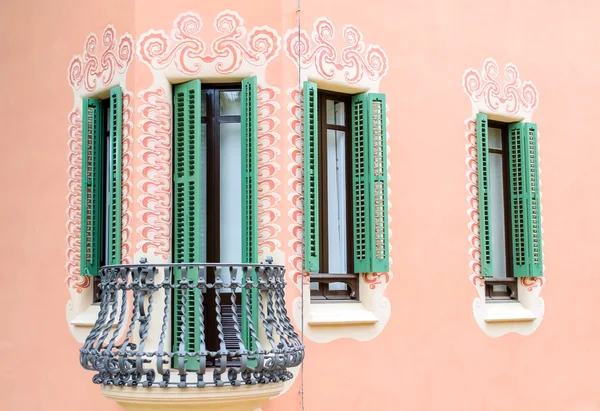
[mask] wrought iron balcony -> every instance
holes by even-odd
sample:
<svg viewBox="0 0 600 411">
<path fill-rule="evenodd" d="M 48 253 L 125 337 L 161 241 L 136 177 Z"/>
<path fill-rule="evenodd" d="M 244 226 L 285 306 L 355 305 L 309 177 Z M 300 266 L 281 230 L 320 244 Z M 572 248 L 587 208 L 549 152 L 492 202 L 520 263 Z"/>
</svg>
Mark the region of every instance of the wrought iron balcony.
<svg viewBox="0 0 600 411">
<path fill-rule="evenodd" d="M 304 356 L 304 348 L 288 317 L 284 299 L 285 271 L 283 266 L 267 264 L 142 264 L 135 265 L 105 266 L 100 271 L 100 311 L 96 322 L 80 351 L 80 362 L 85 369 L 96 371 L 93 380 L 96 384 L 136 387 L 196 387 L 251 384 L 285 381 L 293 377 L 288 368 L 300 365 Z"/>
</svg>

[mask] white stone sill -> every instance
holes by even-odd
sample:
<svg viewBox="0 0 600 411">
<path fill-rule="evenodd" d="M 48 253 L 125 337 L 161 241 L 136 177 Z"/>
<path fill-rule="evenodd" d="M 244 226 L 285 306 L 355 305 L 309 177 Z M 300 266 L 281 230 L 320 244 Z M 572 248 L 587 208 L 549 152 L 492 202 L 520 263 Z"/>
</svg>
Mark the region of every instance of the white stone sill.
<svg viewBox="0 0 600 411">
<path fill-rule="evenodd" d="M 536 320 L 538 318 L 531 312 L 518 302 L 496 303 L 490 302 L 486 302 L 485 306 L 486 310 L 486 315 L 483 320 L 487 323 L 519 322 L 531 322 Z"/>
<path fill-rule="evenodd" d="M 310 303 L 310 310 L 308 314 L 307 323 L 312 326 L 348 325 L 371 325 L 376 324 L 379 320 L 371 311 L 367 309 L 360 303 L 334 303 L 326 304 Z"/>
</svg>

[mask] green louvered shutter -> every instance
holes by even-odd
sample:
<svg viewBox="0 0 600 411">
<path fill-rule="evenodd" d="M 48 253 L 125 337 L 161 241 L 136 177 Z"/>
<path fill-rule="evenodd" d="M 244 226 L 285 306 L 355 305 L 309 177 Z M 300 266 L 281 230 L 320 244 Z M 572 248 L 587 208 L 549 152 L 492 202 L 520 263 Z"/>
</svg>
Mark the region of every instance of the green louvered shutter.
<svg viewBox="0 0 600 411">
<path fill-rule="evenodd" d="M 354 258 L 354 271 L 358 273 L 366 273 L 371 271 L 370 257 L 370 234 L 371 230 L 369 214 L 370 191 L 369 170 L 369 160 L 372 156 L 371 151 L 372 147 L 369 141 L 370 137 L 369 126 L 369 98 L 367 94 L 360 94 L 352 97 L 352 143 L 351 155 L 352 161 L 352 198 Z"/>
<path fill-rule="evenodd" d="M 82 187 L 81 196 L 81 249 L 80 253 L 81 267 L 81 274 L 85 276 L 98 276 L 100 265 L 102 230 L 101 219 L 102 213 L 103 183 L 102 166 L 104 162 L 104 146 L 102 116 L 102 102 L 96 99 L 84 98 L 82 110 Z"/>
<path fill-rule="evenodd" d="M 108 186 L 109 190 L 108 207 L 108 241 L 109 247 L 108 264 L 121 264 L 121 233 L 122 217 L 121 213 L 122 207 L 122 106 L 122 91 L 120 86 L 110 89 L 110 103 L 109 107 L 110 125 L 110 136 L 108 153 L 109 161 L 109 177 Z"/>
<path fill-rule="evenodd" d="M 477 146 L 478 187 L 479 219 L 480 252 L 481 270 L 482 276 L 493 276 L 492 265 L 491 240 L 492 236 L 491 231 L 491 212 L 490 208 L 489 161 L 488 120 L 487 115 L 478 113 L 476 117 Z"/>
<path fill-rule="evenodd" d="M 529 276 L 534 277 L 538 277 L 543 275 L 541 220 L 540 199 L 539 174 L 538 155 L 538 140 L 537 125 L 532 123 L 523 123 L 522 132 L 525 144 L 525 156 L 524 160 L 526 173 L 527 199 L 528 197 L 526 214 L 528 225 L 527 229 L 528 239 L 528 254 Z"/>
<path fill-rule="evenodd" d="M 372 93 L 368 95 L 369 120 L 368 127 L 368 147 L 369 197 L 369 239 L 371 267 L 370 272 L 389 272 L 388 212 L 388 195 L 386 125 L 386 100 L 384 94 Z"/>
<path fill-rule="evenodd" d="M 318 192 L 318 125 L 317 84 L 307 81 L 304 84 L 304 181 L 304 272 L 319 272 L 319 215 Z"/>
<path fill-rule="evenodd" d="M 205 240 L 202 214 L 205 201 L 201 197 L 203 180 L 202 174 L 201 107 L 201 84 L 198 79 L 174 86 L 173 164 L 173 259 L 175 263 L 205 262 L 204 249 Z M 181 349 L 190 352 L 201 351 L 199 331 L 203 326 L 199 312 L 199 289 L 185 291 L 175 290 L 174 301 L 174 351 Z M 197 370 L 199 366 L 198 359 L 187 357 L 186 369 Z M 189 282 L 198 281 L 198 269 L 188 269 L 187 275 Z M 182 271 L 177 269 L 174 274 L 176 280 L 182 279 Z M 185 325 L 183 321 L 183 301 L 184 297 L 186 302 Z M 178 357 L 175 356 L 175 367 L 178 367 Z M 180 346 L 183 338 L 183 347 Z"/>
<path fill-rule="evenodd" d="M 241 101 L 242 160 L 242 263 L 258 264 L 258 114 L 257 91 L 257 77 L 253 76 L 242 81 Z M 246 311 L 246 290 L 242 291 L 242 333 L 246 349 L 254 349 L 254 341 L 252 341 L 248 324 L 249 320 Z M 251 292 L 251 308 L 252 322 L 256 330 L 258 322 L 258 291 L 255 287 Z M 256 272 L 252 269 L 252 280 L 256 285 L 257 279 Z M 249 345 L 251 341 L 253 346 Z"/>
<path fill-rule="evenodd" d="M 526 153 L 527 147 L 524 125 L 523 123 L 515 123 L 508 126 L 509 139 L 510 201 L 511 204 L 512 246 L 513 272 L 515 277 L 529 277 L 528 259 L 529 249 L 528 230 L 529 226 L 528 199 L 528 190 Z"/>
</svg>

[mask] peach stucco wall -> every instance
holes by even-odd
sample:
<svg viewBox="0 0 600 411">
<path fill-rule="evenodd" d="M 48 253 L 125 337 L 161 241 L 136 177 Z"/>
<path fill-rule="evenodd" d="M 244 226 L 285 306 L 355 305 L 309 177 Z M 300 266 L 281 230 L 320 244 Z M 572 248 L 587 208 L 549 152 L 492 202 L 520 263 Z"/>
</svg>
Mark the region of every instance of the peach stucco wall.
<svg viewBox="0 0 600 411">
<path fill-rule="evenodd" d="M 389 66 L 378 87 L 386 95 L 389 107 L 392 275 L 382 286 L 392 311 L 384 328 L 367 339 L 342 338 L 323 344 L 307 337 L 303 379 L 299 376 L 287 393 L 263 406 L 263 410 L 300 410 L 303 393 L 305 410 L 509 410 L 600 411 L 600 323 L 596 320 L 600 297 L 600 283 L 594 273 L 600 219 L 595 211 L 599 198 L 595 175 L 600 143 L 596 138 L 596 99 L 600 92 L 597 18 L 600 6 L 586 1 L 472 1 L 300 0 L 302 28 L 311 33 L 313 23 L 323 16 L 333 24 L 338 44 L 345 24 L 354 25 L 362 34 L 366 45 L 378 45 L 386 54 Z M 283 40 L 287 31 L 296 27 L 296 2 L 226 0 L 218 2 L 171 0 L 80 2 L 69 0 L 46 2 L 26 0 L 0 3 L 0 76 L 3 80 L 0 107 L 3 128 L 0 182 L 4 194 L 0 206 L 0 265 L 0 410 L 118 410 L 117 404 L 105 399 L 78 362 L 78 347 L 65 320 L 65 306 L 71 297 L 66 282 L 68 128 L 74 97 L 66 75 L 70 60 L 83 52 L 84 41 L 91 32 L 99 36 L 112 23 L 119 37 L 128 31 L 135 41 L 150 29 L 169 31 L 178 15 L 192 10 L 203 19 L 207 45 L 216 37 L 212 25 L 217 14 L 228 9 L 239 13 L 246 27 L 268 26 L 279 34 L 283 47 L 265 69 L 266 82 L 277 89 L 273 146 L 280 152 L 272 178 L 280 200 L 271 207 L 280 212 L 273 223 L 279 243 L 271 251 L 280 253 L 292 272 L 293 239 L 289 179 L 290 90 L 298 85 L 298 69 L 285 54 Z M 488 56 L 498 62 L 501 82 L 506 63 L 515 63 L 523 79 L 535 83 L 540 100 L 531 120 L 538 123 L 543 187 L 545 282 L 541 293 L 545 306 L 543 322 L 531 335 L 507 334 L 498 338 L 488 337 L 473 318 L 473 301 L 477 294 L 470 280 L 465 120 L 471 116 L 471 103 L 463 89 L 462 75 L 470 66 L 479 70 Z M 153 74 L 135 53 L 125 79 L 133 93 L 134 170 L 144 166 L 136 155 L 142 117 L 138 93 L 152 86 Z M 289 306 L 301 294 L 291 278 L 286 298 Z M 143 223 L 137 218 L 144 205 L 132 202 L 133 229 Z M 140 233 L 133 231 L 131 258 L 139 256 Z M 141 194 L 137 170 L 133 177 L 133 200 Z"/>
</svg>

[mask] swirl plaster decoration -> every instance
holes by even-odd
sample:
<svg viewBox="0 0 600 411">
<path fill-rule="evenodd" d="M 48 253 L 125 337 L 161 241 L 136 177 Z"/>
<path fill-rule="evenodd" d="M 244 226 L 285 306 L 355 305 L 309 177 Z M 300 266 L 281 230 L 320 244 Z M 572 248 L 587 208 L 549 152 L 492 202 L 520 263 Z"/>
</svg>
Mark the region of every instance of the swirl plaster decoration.
<svg viewBox="0 0 600 411">
<path fill-rule="evenodd" d="M 355 26 L 347 25 L 342 29 L 344 46 L 336 47 L 334 24 L 326 18 L 318 18 L 310 35 L 304 30 L 300 30 L 300 39 L 296 29 L 287 30 L 284 42 L 286 55 L 300 68 L 300 79 L 301 83 L 309 79 L 321 87 L 341 86 L 350 93 L 377 92 L 381 80 L 388 70 L 388 59 L 382 48 L 377 45 L 365 46 L 362 33 Z M 290 224 L 288 228 L 291 238 L 288 244 L 290 250 L 288 260 L 290 278 L 300 291 L 304 290 L 304 302 L 300 296 L 292 304 L 294 318 L 298 324 L 312 316 L 313 309 L 310 303 L 310 293 L 308 289 L 310 281 L 308 274 L 303 272 L 303 98 L 303 91 L 294 86 L 286 91 L 291 102 L 287 106 L 289 114 L 288 125 L 290 129 L 288 136 L 289 147 L 288 152 L 289 159 L 288 168 L 289 175 L 288 184 L 290 190 L 288 195 Z M 364 309 L 371 312 L 377 319 L 377 323 L 365 329 L 344 325 L 336 326 L 334 333 L 328 327 L 304 327 L 305 336 L 313 341 L 324 343 L 340 338 L 350 338 L 363 341 L 375 338 L 385 326 L 390 316 L 391 308 L 388 300 L 383 294 L 393 275 L 389 273 L 370 273 L 363 275 L 360 282 L 361 304 Z M 390 147 L 388 143 L 388 165 L 390 165 Z M 389 102 L 387 108 L 389 113 Z M 389 143 L 389 132 L 387 138 Z"/>
<path fill-rule="evenodd" d="M 108 25 L 105 29 L 102 35 L 102 40 L 103 50 L 100 56 L 97 55 L 97 45 L 98 39 L 95 33 L 91 33 L 86 39 L 83 54 L 83 56 L 78 55 L 73 57 L 70 63 L 68 80 L 73 90 L 81 90 L 82 84 L 87 92 L 92 92 L 98 89 L 98 81 L 102 82 L 100 88 L 106 88 L 113 83 L 115 76 L 126 72 L 132 60 L 133 54 L 133 41 L 131 35 L 127 33 L 121 36 L 117 45 L 116 33 L 115 29 L 112 25 Z"/>
<path fill-rule="evenodd" d="M 362 82 L 365 77 L 377 83 L 388 71 L 388 58 L 380 46 L 374 45 L 365 46 L 362 33 L 354 25 L 345 25 L 342 31 L 342 35 L 345 46 L 338 52 L 334 44 L 335 32 L 332 22 L 325 18 L 320 18 L 313 24 L 313 30 L 310 36 L 305 30 L 301 30 L 299 36 L 297 31 L 292 30 L 287 33 L 285 41 L 287 56 L 304 70 L 315 69 L 319 77 L 331 81 L 343 81 L 349 84 L 357 84 Z"/>
<path fill-rule="evenodd" d="M 465 149 L 467 153 L 466 163 L 468 216 L 469 237 L 470 273 L 469 280 L 479 293 L 473 302 L 474 314 L 478 323 L 488 335 L 499 336 L 509 332 L 516 332 L 520 334 L 528 334 L 534 331 L 541 321 L 544 311 L 544 302 L 539 296 L 542 288 L 546 281 L 545 277 L 519 279 L 519 302 L 537 316 L 537 320 L 530 323 L 504 325 L 495 327 L 485 323 L 485 278 L 481 275 L 480 254 L 478 184 L 477 141 L 475 115 L 479 112 L 499 115 L 510 121 L 531 121 L 531 117 L 538 103 L 538 93 L 536 87 L 529 81 L 522 82 L 516 66 L 510 63 L 505 66 L 504 83 L 503 87 L 497 79 L 499 72 L 497 63 L 490 57 L 484 61 L 481 73 L 471 68 L 467 69 L 463 75 L 463 87 L 472 104 L 472 116 L 465 120 L 466 130 L 465 135 L 467 142 Z"/>
<path fill-rule="evenodd" d="M 259 233 L 259 249 L 262 256 L 273 252 L 281 246 L 276 238 L 281 229 L 277 222 L 280 213 L 277 208 L 280 198 L 276 191 L 281 182 L 275 176 L 280 167 L 276 160 L 280 152 L 275 146 L 280 138 L 275 130 L 280 120 L 275 116 L 280 107 L 276 100 L 280 91 L 265 82 L 264 75 L 267 65 L 279 54 L 281 40 L 276 31 L 266 26 L 254 27 L 249 31 L 244 25 L 244 20 L 235 11 L 225 10 L 216 16 L 213 27 L 217 35 L 208 48 L 201 34 L 204 25 L 199 15 L 192 12 L 183 13 L 176 18 L 169 34 L 162 30 L 150 30 L 140 36 L 137 52 L 140 60 L 150 68 L 154 77 L 153 85 L 139 94 L 143 103 L 139 109 L 141 119 L 138 124 L 142 131 L 138 156 L 141 165 L 136 169 L 141 175 L 139 185 L 141 193 L 138 199 L 142 210 L 138 213 L 140 241 L 137 245 L 137 253 L 161 261 L 168 260 L 170 252 L 171 199 L 170 194 L 171 163 L 170 152 L 171 102 L 170 79 L 218 78 L 222 79 L 258 76 L 258 117 Z"/>
</svg>

